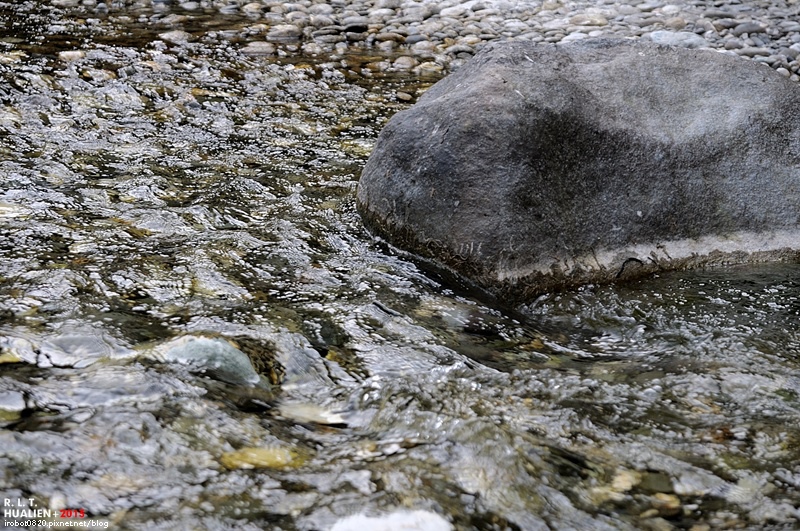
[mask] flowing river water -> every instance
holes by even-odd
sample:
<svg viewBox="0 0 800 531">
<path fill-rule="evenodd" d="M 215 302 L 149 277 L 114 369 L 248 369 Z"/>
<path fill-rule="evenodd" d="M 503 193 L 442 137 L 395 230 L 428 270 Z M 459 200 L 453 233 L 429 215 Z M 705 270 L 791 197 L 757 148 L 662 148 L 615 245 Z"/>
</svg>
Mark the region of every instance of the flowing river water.
<svg viewBox="0 0 800 531">
<path fill-rule="evenodd" d="M 33 499 L 31 508 L 84 510 L 86 521 L 122 529 L 348 529 L 348 515 L 410 514 L 426 529 L 793 529 L 800 524 L 800 264 L 774 264 L 669 274 L 645 281 L 545 296 L 520 308 L 503 308 L 371 238 L 355 213 L 353 190 L 381 126 L 437 80 L 371 68 L 388 57 L 369 54 L 244 54 L 248 21 L 217 14 L 193 15 L 204 37 L 170 44 L 157 35 L 170 29 L 146 22 L 155 14 L 145 9 L 97 18 L 32 1 L 0 4 L 3 26 L 0 42 L 0 499 Z"/>
</svg>

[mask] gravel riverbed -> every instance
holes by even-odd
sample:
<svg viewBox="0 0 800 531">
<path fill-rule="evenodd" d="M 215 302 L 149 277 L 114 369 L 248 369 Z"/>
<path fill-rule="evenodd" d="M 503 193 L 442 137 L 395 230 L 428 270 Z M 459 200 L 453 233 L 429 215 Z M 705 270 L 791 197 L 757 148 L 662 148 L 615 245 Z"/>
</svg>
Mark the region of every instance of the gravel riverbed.
<svg viewBox="0 0 800 531">
<path fill-rule="evenodd" d="M 413 70 L 416 74 L 435 73 L 457 68 L 488 42 L 497 39 L 523 39 L 539 42 L 557 43 L 602 36 L 650 39 L 659 43 L 695 48 L 708 48 L 748 57 L 771 66 L 784 75 L 798 82 L 800 43 L 800 4 L 796 0 L 743 2 L 736 0 L 702 1 L 698 0 L 632 1 L 607 0 L 581 1 L 449 0 L 445 1 L 373 0 L 302 0 L 290 3 L 271 0 L 248 2 L 243 0 L 170 2 L 166 0 L 100 3 L 90 0 L 53 0 L 56 6 L 81 8 L 102 15 L 123 7 L 155 7 L 157 12 L 147 21 L 164 29 L 158 37 L 171 44 L 221 37 L 216 31 L 199 28 L 190 31 L 185 28 L 196 14 L 214 12 L 224 15 L 244 15 L 253 22 L 236 34 L 222 35 L 242 43 L 244 53 L 270 55 L 300 52 L 307 55 L 341 53 L 354 49 L 368 49 L 388 53 L 392 57 L 364 65 L 369 71 Z"/>
</svg>

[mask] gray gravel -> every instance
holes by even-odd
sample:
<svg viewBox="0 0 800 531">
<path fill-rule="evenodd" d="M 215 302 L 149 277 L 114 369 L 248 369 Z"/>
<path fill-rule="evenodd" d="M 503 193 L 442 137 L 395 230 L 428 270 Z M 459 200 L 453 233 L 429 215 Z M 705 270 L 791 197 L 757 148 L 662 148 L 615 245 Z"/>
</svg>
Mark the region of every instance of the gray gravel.
<svg viewBox="0 0 800 531">
<path fill-rule="evenodd" d="M 489 41 L 497 39 L 519 39 L 554 43 L 601 36 L 650 39 L 659 43 L 696 48 L 710 48 L 725 53 L 741 55 L 766 64 L 798 82 L 800 43 L 800 1 L 678 0 L 597 0 L 593 1 L 453 0 L 438 1 L 424 0 L 301 0 L 291 3 L 269 0 L 249 2 L 242 0 L 168 2 L 164 0 L 140 0 L 129 5 L 160 8 L 163 17 L 152 22 L 177 29 L 194 14 L 214 10 L 226 15 L 244 15 L 253 22 L 242 29 L 243 52 L 256 55 L 295 53 L 318 54 L 364 50 L 388 52 L 391 59 L 372 63 L 369 68 L 376 70 L 411 70 L 417 73 L 433 73 L 458 67 Z M 104 3 L 98 3 L 95 10 L 109 9 Z M 95 0 L 83 0 L 82 5 L 92 4 Z M 164 39 L 174 38 L 174 34 L 167 34 Z"/>
</svg>

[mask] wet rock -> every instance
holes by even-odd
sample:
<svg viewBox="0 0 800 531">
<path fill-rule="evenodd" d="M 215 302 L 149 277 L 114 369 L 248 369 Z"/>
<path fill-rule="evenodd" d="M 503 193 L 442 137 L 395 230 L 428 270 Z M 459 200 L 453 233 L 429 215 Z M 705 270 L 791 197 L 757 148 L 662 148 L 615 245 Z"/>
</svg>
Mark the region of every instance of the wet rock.
<svg viewBox="0 0 800 531">
<path fill-rule="evenodd" d="M 290 43 L 298 41 L 302 35 L 302 30 L 299 26 L 292 24 L 279 24 L 271 28 L 266 37 L 267 41 L 281 43 Z"/>
<path fill-rule="evenodd" d="M 246 354 L 235 348 L 229 343 L 222 339 L 215 339 L 197 336 L 184 336 L 171 341 L 156 348 L 149 356 L 157 360 L 185 365 L 193 372 L 205 373 L 219 380 L 236 385 L 251 385 L 259 382 L 260 378 Z"/>
<path fill-rule="evenodd" d="M 285 11 L 290 13 L 293 12 L 303 12 L 307 11 L 306 7 L 301 3 L 287 3 L 282 5 Z"/>
<path fill-rule="evenodd" d="M 330 4 L 324 3 L 317 3 L 308 7 L 307 12 L 311 14 L 322 15 L 329 15 L 334 13 L 334 9 Z"/>
<path fill-rule="evenodd" d="M 427 61 L 423 63 L 414 68 L 415 74 L 422 76 L 430 75 L 434 75 L 440 73 L 443 69 L 443 67 L 435 62 L 431 61 Z"/>
<path fill-rule="evenodd" d="M 764 56 L 770 56 L 770 51 L 764 48 L 750 47 L 746 47 L 736 50 L 736 53 L 740 55 L 749 57 Z"/>
<path fill-rule="evenodd" d="M 369 21 L 372 23 L 379 23 L 387 20 L 394 16 L 395 11 L 391 9 L 377 9 L 369 12 Z"/>
<path fill-rule="evenodd" d="M 227 468 L 232 470 L 239 469 L 268 469 L 294 467 L 299 466 L 303 460 L 298 456 L 297 452 L 289 448 L 276 446 L 274 447 L 249 447 L 226 453 L 221 456 L 220 463 Z"/>
<path fill-rule="evenodd" d="M 664 516 L 673 516 L 679 513 L 681 509 L 681 503 L 679 498 L 673 494 L 661 493 L 655 493 L 652 499 L 653 506 L 659 515 Z"/>
<path fill-rule="evenodd" d="M 335 21 L 329 16 L 321 14 L 314 14 L 310 16 L 309 21 L 310 25 L 319 28 L 327 27 L 335 25 Z"/>
<path fill-rule="evenodd" d="M 83 58 L 86 56 L 86 52 L 79 50 L 67 50 L 59 52 L 58 56 L 60 60 L 67 62 L 75 61 Z"/>
<path fill-rule="evenodd" d="M 276 49 L 274 44 L 262 41 L 257 41 L 249 43 L 241 50 L 243 54 L 250 55 L 271 55 L 275 53 Z"/>
<path fill-rule="evenodd" d="M 363 32 L 367 31 L 369 23 L 369 18 L 362 16 L 353 16 L 347 17 L 341 20 L 341 24 L 347 32 Z"/>
<path fill-rule="evenodd" d="M 707 40 L 697 34 L 689 32 L 675 32 L 660 30 L 649 33 L 645 36 L 655 43 L 660 45 L 673 46 L 687 48 L 700 48 L 707 47 L 709 44 Z"/>
<path fill-rule="evenodd" d="M 673 17 L 668 19 L 664 23 L 664 25 L 669 28 L 674 30 L 679 31 L 685 27 L 686 27 L 687 23 L 685 19 L 681 17 Z"/>
<path fill-rule="evenodd" d="M 363 41 L 367 38 L 368 34 L 365 32 L 346 32 L 345 35 L 347 41 L 354 42 L 358 42 Z"/>
<path fill-rule="evenodd" d="M 393 64 L 394 68 L 401 70 L 409 70 L 413 68 L 418 65 L 418 61 L 410 56 L 401 56 L 395 60 Z"/>
<path fill-rule="evenodd" d="M 721 31 L 725 29 L 730 29 L 735 27 L 740 23 L 737 20 L 729 18 L 723 18 L 714 20 L 712 24 L 717 31 Z"/>
<path fill-rule="evenodd" d="M 301 11 L 292 11 L 286 14 L 286 21 L 295 26 L 302 27 L 308 24 L 310 20 L 310 16 L 306 13 Z"/>
<path fill-rule="evenodd" d="M 15 391 L 0 391 L 0 422 L 17 419 L 26 407 L 26 403 L 24 395 L 22 393 Z"/>
<path fill-rule="evenodd" d="M 755 22 L 747 22 L 737 25 L 734 29 L 733 27 L 732 33 L 737 37 L 743 34 L 762 33 L 767 29 L 760 24 Z"/>
<path fill-rule="evenodd" d="M 580 14 L 570 18 L 569 22 L 574 25 L 595 26 L 604 26 L 608 24 L 608 20 L 604 16 L 597 14 Z"/>
<path fill-rule="evenodd" d="M 252 2 L 242 6 L 242 10 L 245 14 L 252 15 L 256 16 L 261 14 L 263 7 L 260 3 L 256 2 Z"/>
<path fill-rule="evenodd" d="M 290 419 L 296 422 L 307 424 L 334 425 L 346 425 L 346 420 L 339 412 L 335 412 L 311 403 L 281 403 L 278 409 L 280 416 Z"/>
<path fill-rule="evenodd" d="M 432 56 L 436 45 L 430 41 L 424 40 L 415 43 L 411 46 L 411 50 L 415 55 L 419 56 L 428 57 Z"/>
<path fill-rule="evenodd" d="M 743 42 L 740 39 L 735 38 L 729 39 L 725 41 L 724 48 L 727 50 L 734 50 L 742 48 L 745 46 Z"/>
<path fill-rule="evenodd" d="M 167 42 L 174 44 L 184 44 L 193 40 L 192 35 L 186 31 L 180 30 L 171 31 L 159 34 L 159 38 Z"/>
<path fill-rule="evenodd" d="M 442 17 L 463 17 L 470 9 L 469 5 L 461 4 L 453 6 L 449 7 L 446 7 L 441 10 L 439 14 Z"/>
<path fill-rule="evenodd" d="M 413 45 L 422 42 L 427 42 L 428 40 L 426 36 L 419 34 L 414 34 L 406 37 L 405 42 L 410 45 Z"/>
<path fill-rule="evenodd" d="M 722 54 L 606 39 L 554 46 L 517 42 L 490 45 L 459 71 L 432 87 L 412 109 L 399 113 L 386 125 L 364 170 L 358 192 L 358 207 L 367 225 L 396 244 L 452 268 L 498 294 L 519 299 L 553 289 L 702 264 L 797 258 L 798 181 L 800 174 L 800 115 L 788 115 L 784 110 L 800 103 L 800 91 L 783 77 L 752 62 Z"/>
<path fill-rule="evenodd" d="M 782 32 L 787 33 L 796 32 L 800 32 L 800 22 L 794 21 L 783 21 L 778 24 Z"/>
<path fill-rule="evenodd" d="M 66 333 L 58 334 L 39 343 L 31 345 L 36 355 L 36 362 L 39 367 L 87 367 L 100 360 L 115 357 L 126 357 L 130 352 L 124 347 L 116 343 L 115 340 L 103 334 L 97 334 L 66 331 Z M 26 361 L 32 357 L 25 354 L 23 349 L 16 350 Z M 23 347 L 24 342 L 17 343 L 17 347 Z"/>
<path fill-rule="evenodd" d="M 405 37 L 404 36 L 394 32 L 382 32 L 375 36 L 375 40 L 381 42 L 390 41 L 397 42 L 401 43 L 405 41 Z"/>
<path fill-rule="evenodd" d="M 575 41 L 582 40 L 589 37 L 587 34 L 580 32 L 574 32 L 564 37 L 560 42 L 563 43 L 567 43 Z"/>
<path fill-rule="evenodd" d="M 446 53 L 455 55 L 461 53 L 465 53 L 471 55 L 475 53 L 473 47 L 463 44 L 456 44 L 451 46 L 450 46 L 444 50 Z"/>
</svg>

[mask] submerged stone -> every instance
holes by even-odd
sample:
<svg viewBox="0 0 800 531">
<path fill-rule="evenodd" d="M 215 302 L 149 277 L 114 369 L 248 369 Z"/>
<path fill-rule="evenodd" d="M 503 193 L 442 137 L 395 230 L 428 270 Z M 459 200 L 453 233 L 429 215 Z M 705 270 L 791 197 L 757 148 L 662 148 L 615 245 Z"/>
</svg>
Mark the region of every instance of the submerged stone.
<svg viewBox="0 0 800 531">
<path fill-rule="evenodd" d="M 16 391 L 0 391 L 0 422 L 5 421 L 10 421 L 18 419 L 26 407 L 26 403 L 24 395 L 20 392 Z"/>
<path fill-rule="evenodd" d="M 191 371 L 204 373 L 218 380 L 235 385 L 252 385 L 260 382 L 260 378 L 247 355 L 234 347 L 228 342 L 222 339 L 215 339 L 197 336 L 183 336 L 175 339 L 156 348 L 152 356 L 158 360 L 186 365 Z"/>
<path fill-rule="evenodd" d="M 548 291 L 657 272 L 713 264 L 782 259 L 797 260 L 800 249 L 800 114 L 787 111 L 800 105 L 800 88 L 758 63 L 714 52 L 676 48 L 626 40 L 590 39 L 558 46 L 516 41 L 491 44 L 458 71 L 433 86 L 415 106 L 394 116 L 383 130 L 361 177 L 357 205 L 366 225 L 395 244 L 463 274 L 498 295 L 520 300 Z"/>
<path fill-rule="evenodd" d="M 274 447 L 248 447 L 223 454 L 220 459 L 221 464 L 229 469 L 277 468 L 296 467 L 301 465 L 303 461 L 294 450 L 284 447 L 272 446 Z"/>
</svg>

